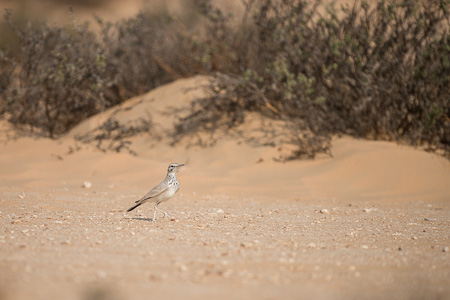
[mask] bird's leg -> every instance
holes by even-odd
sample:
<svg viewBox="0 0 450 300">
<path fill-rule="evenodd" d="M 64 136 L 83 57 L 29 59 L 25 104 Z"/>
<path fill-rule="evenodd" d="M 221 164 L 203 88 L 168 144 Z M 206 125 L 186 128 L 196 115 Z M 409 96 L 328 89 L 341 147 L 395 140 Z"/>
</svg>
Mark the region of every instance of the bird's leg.
<svg viewBox="0 0 450 300">
<path fill-rule="evenodd" d="M 153 217 L 152 222 L 155 222 L 156 220 L 156 214 L 157 210 L 156 206 L 158 205 L 155 205 L 155 208 Z"/>
<path fill-rule="evenodd" d="M 155 205 L 155 210 L 157 210 L 163 213 L 164 213 L 164 217 L 168 216 L 166 217 L 171 218 L 169 217 L 171 216 L 164 211 L 158 208 L 158 203 L 159 205 L 158 201 Z"/>
</svg>

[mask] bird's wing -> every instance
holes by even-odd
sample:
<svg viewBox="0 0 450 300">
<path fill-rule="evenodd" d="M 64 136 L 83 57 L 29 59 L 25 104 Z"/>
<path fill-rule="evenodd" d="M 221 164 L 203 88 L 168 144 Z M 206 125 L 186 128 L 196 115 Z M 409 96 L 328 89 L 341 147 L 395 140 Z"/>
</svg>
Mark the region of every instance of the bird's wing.
<svg viewBox="0 0 450 300">
<path fill-rule="evenodd" d="M 136 203 L 142 203 L 149 199 L 154 197 L 164 192 L 169 186 L 164 180 L 163 182 L 156 186 L 150 191 L 140 199 L 135 202 Z"/>
</svg>

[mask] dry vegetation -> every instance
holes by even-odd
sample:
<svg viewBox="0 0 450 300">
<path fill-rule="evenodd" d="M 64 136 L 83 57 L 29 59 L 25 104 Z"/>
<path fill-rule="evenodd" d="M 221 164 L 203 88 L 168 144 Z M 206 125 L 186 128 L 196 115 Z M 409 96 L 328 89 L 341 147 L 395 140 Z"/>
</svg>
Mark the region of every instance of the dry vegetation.
<svg viewBox="0 0 450 300">
<path fill-rule="evenodd" d="M 37 128 L 51 137 L 58 137 L 87 117 L 172 80 L 197 74 L 209 74 L 212 79 L 207 97 L 194 102 L 191 113 L 177 125 L 178 135 L 184 135 L 193 131 L 232 127 L 244 121 L 246 111 L 259 111 L 286 121 L 295 133 L 298 149 L 292 157 L 314 157 L 317 153 L 330 151 L 330 136 L 341 133 L 366 138 L 395 140 L 442 150 L 448 155 L 450 148 L 450 68 L 449 1 L 380 1 L 370 7 L 366 1 L 357 1 L 354 6 L 336 7 L 306 0 L 256 1 L 244 1 L 246 10 L 240 21 L 214 7 L 210 1 L 192 1 L 197 10 L 184 17 L 144 12 L 133 18 L 115 23 L 98 20 L 101 30 L 97 35 L 84 24 L 78 24 L 72 14 L 71 23 L 64 27 L 30 24 L 22 25 L 15 21 L 10 11 L 5 14 L 15 42 L 0 41 L 4 48 L 0 53 L 0 111 L 3 117 L 19 126 Z M 16 42 L 18 49 L 12 49 Z"/>
</svg>

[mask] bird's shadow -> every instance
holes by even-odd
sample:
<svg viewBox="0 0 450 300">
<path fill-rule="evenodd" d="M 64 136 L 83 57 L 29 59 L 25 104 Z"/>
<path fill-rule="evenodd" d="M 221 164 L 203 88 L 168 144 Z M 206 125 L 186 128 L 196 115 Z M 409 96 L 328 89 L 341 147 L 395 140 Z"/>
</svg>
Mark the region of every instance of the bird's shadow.
<svg viewBox="0 0 450 300">
<path fill-rule="evenodd" d="M 127 217 L 123 219 L 130 220 L 138 220 L 142 221 L 153 222 L 153 218 L 136 217 L 135 217 Z"/>
</svg>

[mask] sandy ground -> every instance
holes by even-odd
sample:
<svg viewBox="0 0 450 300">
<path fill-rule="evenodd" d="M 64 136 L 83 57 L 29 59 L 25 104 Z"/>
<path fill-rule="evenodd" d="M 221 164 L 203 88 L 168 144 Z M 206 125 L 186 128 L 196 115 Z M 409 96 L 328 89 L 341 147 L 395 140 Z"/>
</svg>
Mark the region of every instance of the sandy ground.
<svg viewBox="0 0 450 300">
<path fill-rule="evenodd" d="M 290 146 L 272 147 L 265 140 L 282 139 L 289 134 L 281 123 L 251 113 L 246 123 L 227 135 L 218 132 L 211 147 L 186 147 L 195 138 L 212 141 L 210 136 L 204 134 L 184 139 L 174 146 L 170 146 L 173 122 L 184 113 L 180 110 L 201 94 L 201 90 L 189 89 L 205 83 L 205 78 L 197 77 L 178 81 L 126 102 L 119 110 L 115 108 L 83 122 L 65 137 L 55 141 L 31 136 L 22 136 L 5 122 L 0 123 L 0 299 L 165 299 L 179 298 L 192 299 L 353 299 L 450 299 L 450 162 L 436 155 L 394 143 L 356 140 L 348 137 L 334 138 L 333 157 L 323 156 L 311 161 L 274 162 Z M 149 118 L 154 123 L 151 132 L 133 137 L 131 147 L 137 156 L 128 153 L 102 152 L 93 145 L 76 142 L 72 137 L 94 132 L 115 111 L 115 119 L 127 125 L 140 118 Z M 144 205 L 129 214 L 125 212 L 136 200 L 164 178 L 167 165 L 172 162 L 187 163 L 179 175 L 181 190 L 174 198 L 159 207 L 172 214 L 172 220 L 158 215 L 158 222 L 151 222 L 152 205 Z M 91 184 L 90 188 L 82 187 L 85 180 Z"/>
</svg>

